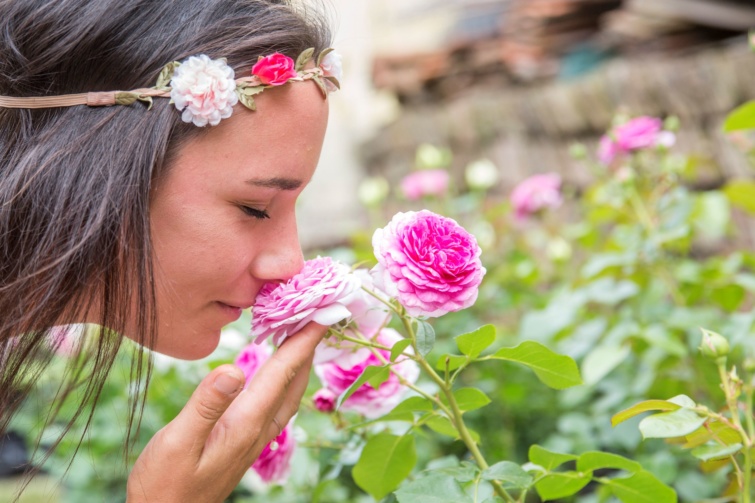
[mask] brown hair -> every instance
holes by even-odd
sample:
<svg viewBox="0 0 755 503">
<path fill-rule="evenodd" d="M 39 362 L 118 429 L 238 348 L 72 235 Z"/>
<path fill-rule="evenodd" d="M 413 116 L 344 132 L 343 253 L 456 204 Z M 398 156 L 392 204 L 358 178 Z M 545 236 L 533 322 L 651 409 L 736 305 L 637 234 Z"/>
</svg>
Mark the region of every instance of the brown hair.
<svg viewBox="0 0 755 503">
<path fill-rule="evenodd" d="M 151 183 L 168 169 L 176 147 L 204 130 L 181 123 L 180 115 L 167 100 L 156 100 L 150 112 L 141 104 L 100 108 L 76 107 L 33 110 L 0 109 L 0 434 L 7 429 L 10 420 L 50 360 L 49 328 L 95 314 L 104 329 L 85 355 L 72 359 L 68 377 L 60 387 L 59 403 L 77 386 L 78 410 L 88 422 L 117 353 L 126 327 L 136 327 L 133 339 L 150 348 L 157 330 L 149 219 L 149 198 Z M 320 10 L 308 10 L 284 0 L 0 0 L 0 96 L 36 96 L 130 89 L 152 86 L 165 63 L 198 54 L 225 58 L 239 75 L 248 71 L 259 56 L 278 51 L 294 58 L 309 46 L 319 52 L 330 44 L 330 34 Z M 132 358 L 132 378 L 135 383 L 130 405 L 129 439 L 138 425 L 152 362 L 143 349 L 136 349 Z"/>
</svg>

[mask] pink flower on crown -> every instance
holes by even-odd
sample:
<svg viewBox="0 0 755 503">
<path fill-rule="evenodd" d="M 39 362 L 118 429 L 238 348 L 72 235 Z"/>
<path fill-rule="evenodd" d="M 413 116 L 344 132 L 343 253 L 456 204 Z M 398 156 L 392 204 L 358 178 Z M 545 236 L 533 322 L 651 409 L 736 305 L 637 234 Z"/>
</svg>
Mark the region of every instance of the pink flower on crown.
<svg viewBox="0 0 755 503">
<path fill-rule="evenodd" d="M 617 155 L 631 152 L 637 150 L 659 146 L 670 147 L 675 143 L 675 136 L 672 132 L 663 130 L 663 123 L 661 119 L 647 116 L 640 116 L 632 119 L 614 128 L 601 138 L 598 153 L 599 160 L 604 164 L 610 164 Z"/>
<path fill-rule="evenodd" d="M 270 55 L 260 58 L 256 64 L 252 67 L 251 73 L 259 78 L 262 83 L 267 85 L 276 86 L 282 85 L 292 78 L 297 77 L 297 73 L 295 69 L 295 64 L 292 58 L 277 52 Z"/>
<path fill-rule="evenodd" d="M 182 120 L 187 123 L 192 122 L 195 126 L 215 125 L 219 124 L 220 120 L 231 116 L 233 107 L 238 101 L 233 69 L 222 59 L 211 60 L 207 55 L 191 56 L 177 67 L 170 82 L 171 90 L 170 96 L 178 110 L 182 112 Z"/>
<path fill-rule="evenodd" d="M 407 199 L 412 200 L 417 200 L 423 197 L 430 196 L 435 196 L 439 197 L 444 195 L 448 192 L 449 179 L 449 175 L 447 171 L 440 169 L 434 170 L 421 170 L 411 173 L 403 178 L 400 184 L 402 191 Z"/>
<path fill-rule="evenodd" d="M 354 300 L 361 286 L 359 279 L 353 274 L 348 266 L 334 261 L 328 257 L 320 257 L 306 262 L 301 271 L 283 284 L 268 283 L 264 285 L 258 294 L 253 307 L 252 334 L 257 344 L 272 336 L 274 345 L 279 346 L 286 338 L 300 330 L 311 321 L 327 326 L 346 320 L 352 314 L 347 306 Z"/>
<path fill-rule="evenodd" d="M 452 311 L 457 311 L 468 307 L 474 303 L 478 294 L 478 288 L 486 271 L 480 260 L 481 251 L 474 237 L 452 219 L 441 216 L 427 210 L 416 212 L 397 213 L 386 227 L 375 231 L 372 241 L 374 251 L 378 264 L 374 270 L 376 280 L 391 297 L 397 298 L 411 316 L 437 317 Z"/>
<path fill-rule="evenodd" d="M 342 81 L 343 72 L 342 67 L 342 56 L 338 53 L 334 51 L 331 51 L 323 58 L 320 64 L 320 67 L 323 71 L 323 76 L 335 78 L 339 83 Z M 334 92 L 339 88 L 332 82 L 325 78 L 325 85 L 329 92 Z"/>
<path fill-rule="evenodd" d="M 270 450 L 270 444 L 265 446 L 258 458 L 250 468 L 257 472 L 262 480 L 267 483 L 281 483 L 285 482 L 289 474 L 290 468 L 290 461 L 295 449 L 296 445 L 292 430 L 292 422 L 289 422 L 283 429 L 281 433 L 276 439 L 279 447 L 275 450 Z"/>
<path fill-rule="evenodd" d="M 516 218 L 520 220 L 530 216 L 546 208 L 557 208 L 562 204 L 561 187 L 561 177 L 555 173 L 549 173 L 547 174 L 539 174 L 531 176 L 519 183 L 513 190 L 510 197 Z"/>
<path fill-rule="evenodd" d="M 408 389 L 400 383 L 398 375 L 410 383 L 415 383 L 419 375 L 419 365 L 414 361 L 404 356 L 397 359 L 387 380 L 376 389 L 366 382 L 341 404 L 341 410 L 357 412 L 370 419 L 379 417 L 391 411 L 401 400 Z M 315 372 L 323 384 L 325 390 L 329 390 L 331 394 L 321 390 L 315 396 L 315 405 L 321 410 L 328 410 L 329 402 L 349 388 L 359 377 L 367 366 L 382 366 L 383 362 L 368 348 L 360 347 L 360 349 L 343 351 L 339 357 L 323 364 L 314 365 Z M 391 347 L 402 338 L 395 330 L 386 327 L 375 338 L 376 342 L 387 347 Z M 390 360 L 390 352 L 382 350 L 378 350 L 386 360 Z"/>
</svg>

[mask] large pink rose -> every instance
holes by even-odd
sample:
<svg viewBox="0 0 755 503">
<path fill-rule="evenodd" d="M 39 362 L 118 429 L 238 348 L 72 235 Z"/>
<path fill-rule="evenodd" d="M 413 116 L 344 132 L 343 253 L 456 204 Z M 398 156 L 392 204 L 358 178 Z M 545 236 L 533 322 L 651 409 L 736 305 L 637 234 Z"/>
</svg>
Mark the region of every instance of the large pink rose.
<svg viewBox="0 0 755 503">
<path fill-rule="evenodd" d="M 259 58 L 258 62 L 252 67 L 251 73 L 259 78 L 262 83 L 267 85 L 276 86 L 284 84 L 292 78 L 297 77 L 297 73 L 295 70 L 295 64 L 292 58 L 276 52 L 270 55 Z"/>
<path fill-rule="evenodd" d="M 320 379 L 325 389 L 331 391 L 332 395 L 320 390 L 318 394 L 321 403 L 317 407 L 326 410 L 327 398 L 339 395 L 349 388 L 359 377 L 367 366 L 382 366 L 383 362 L 368 348 L 361 347 L 355 350 L 344 350 L 339 357 L 325 363 L 314 366 L 315 373 Z M 402 400 L 407 388 L 401 384 L 397 375 L 391 372 L 389 378 L 375 390 L 368 382 L 363 385 L 341 404 L 341 410 L 357 412 L 371 419 L 379 417 L 389 412 Z M 400 357 L 391 368 L 410 383 L 415 383 L 419 375 L 419 368 L 416 362 L 406 357 Z M 380 331 L 376 338 L 376 342 L 387 347 L 391 347 L 402 338 L 395 330 L 387 328 Z M 377 350 L 381 352 L 386 361 L 391 360 L 389 351 Z"/>
<path fill-rule="evenodd" d="M 403 178 L 400 185 L 405 197 L 410 200 L 417 200 L 423 197 L 430 196 L 435 196 L 439 197 L 444 195 L 448 192 L 449 179 L 449 175 L 447 171 L 438 169 L 439 170 L 422 170 L 411 173 Z"/>
<path fill-rule="evenodd" d="M 561 188 L 561 179 L 559 175 L 555 173 L 539 174 L 531 176 L 519 183 L 513 190 L 510 197 L 512 206 L 517 219 L 523 219 L 534 214 L 543 209 L 559 207 L 562 203 Z"/>
<path fill-rule="evenodd" d="M 274 345 L 279 346 L 286 338 L 300 330 L 311 321 L 327 326 L 343 321 L 352 315 L 346 306 L 354 300 L 361 287 L 360 280 L 353 274 L 348 266 L 334 261 L 328 256 L 306 261 L 302 271 L 284 283 L 277 284 L 269 283 L 263 286 L 256 299 L 253 307 L 252 334 L 258 344 L 269 337 L 273 338 Z"/>
<path fill-rule="evenodd" d="M 447 313 L 467 308 L 475 302 L 478 294 L 478 288 L 486 271 L 479 258 L 481 251 L 474 237 L 452 219 L 441 216 L 427 210 L 416 212 L 397 213 L 385 228 L 375 230 L 372 241 L 374 251 L 378 264 L 374 270 L 377 282 L 389 296 L 397 298 L 411 316 L 437 317 Z"/>
<path fill-rule="evenodd" d="M 246 378 L 247 386 L 252 378 L 265 362 L 269 359 L 272 354 L 272 347 L 266 343 L 259 344 L 251 343 L 242 350 L 236 358 L 234 363 L 242 370 Z"/>
<path fill-rule="evenodd" d="M 255 470 L 260 476 L 263 481 L 267 483 L 283 483 L 287 479 L 290 469 L 290 461 L 296 446 L 295 440 L 292 431 L 292 422 L 288 423 L 276 439 L 279 447 L 275 450 L 270 450 L 270 443 L 264 448 L 256 461 L 252 464 L 251 469 Z"/>
<path fill-rule="evenodd" d="M 605 164 L 610 164 L 618 154 L 625 154 L 637 150 L 659 146 L 671 147 L 675 141 L 675 137 L 672 132 L 663 130 L 663 123 L 661 119 L 647 116 L 640 116 L 632 119 L 615 127 L 605 135 L 601 139 L 598 151 L 598 159 Z"/>
</svg>

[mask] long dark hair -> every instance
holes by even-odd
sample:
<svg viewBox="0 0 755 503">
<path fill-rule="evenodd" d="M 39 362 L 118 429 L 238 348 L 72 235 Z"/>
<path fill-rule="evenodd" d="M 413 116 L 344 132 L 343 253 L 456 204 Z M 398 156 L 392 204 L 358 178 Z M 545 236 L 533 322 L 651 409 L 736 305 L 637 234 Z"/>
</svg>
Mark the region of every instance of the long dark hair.
<svg viewBox="0 0 755 503">
<path fill-rule="evenodd" d="M 152 347 L 157 329 L 149 219 L 150 186 L 169 168 L 175 148 L 204 130 L 183 124 L 178 113 L 168 100 L 158 99 L 150 112 L 142 105 L 89 108 L 85 106 L 36 110 L 0 109 L 0 435 L 8 428 L 9 421 L 50 361 L 50 327 L 93 317 L 104 330 L 80 357 L 74 358 L 59 391 L 60 402 L 76 387 L 79 414 L 88 422 L 126 331 L 143 346 Z M 260 55 L 281 52 L 294 58 L 309 46 L 318 52 L 329 45 L 330 34 L 321 11 L 283 0 L 0 0 L 0 96 L 38 96 L 151 87 L 164 64 L 198 54 L 225 58 L 239 75 L 248 71 Z M 131 375 L 133 382 L 126 446 L 138 425 L 152 364 L 147 352 L 138 347 L 132 356 Z"/>
</svg>

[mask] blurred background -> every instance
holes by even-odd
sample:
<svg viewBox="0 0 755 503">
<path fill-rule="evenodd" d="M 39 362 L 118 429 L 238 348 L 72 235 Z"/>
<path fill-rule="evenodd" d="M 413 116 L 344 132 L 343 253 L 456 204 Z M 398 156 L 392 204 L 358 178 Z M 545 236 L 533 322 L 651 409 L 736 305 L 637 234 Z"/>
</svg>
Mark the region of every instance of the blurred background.
<svg viewBox="0 0 755 503">
<path fill-rule="evenodd" d="M 544 388 L 528 371 L 512 366 L 481 366 L 464 375 L 463 384 L 478 386 L 494 400 L 484 413 L 469 415 L 492 459 L 526 462 L 528 446 L 537 443 L 565 453 L 599 449 L 632 457 L 678 491 L 681 501 L 731 501 L 732 473 L 717 467 L 703 478 L 698 461 L 676 447 L 641 440 L 636 420 L 611 429 L 610 416 L 640 400 L 686 393 L 699 403 L 721 402 L 720 388 L 706 361 L 698 355 L 701 325 L 731 336 L 737 359 L 750 361 L 745 371 L 755 375 L 755 136 L 750 132 L 723 133 L 722 122 L 733 109 L 755 98 L 755 56 L 748 45 L 748 31 L 755 26 L 754 0 L 329 0 L 336 30 L 334 45 L 343 57 L 342 90 L 329 96 L 331 116 L 320 164 L 311 185 L 302 193 L 298 212 L 300 236 L 308 259 L 319 252 L 350 262 L 374 263 L 369 237 L 397 211 L 427 208 L 455 218 L 477 236 L 488 272 L 474 308 L 436 320 L 437 352 L 456 352 L 452 336 L 492 322 L 498 329 L 497 343 L 509 346 L 535 339 L 577 360 L 586 385 L 559 394 Z M 124 409 L 129 389 L 127 366 L 118 367 L 102 396 L 98 414 L 62 487 L 58 483 L 82 430 L 74 430 L 44 469 L 51 477 L 36 478 L 21 501 L 77 502 L 122 501 L 126 474 L 122 458 Z M 245 480 L 229 501 L 283 503 L 320 501 L 357 503 L 374 501 L 355 486 L 349 474 L 362 446 L 306 401 L 297 420 L 298 451 L 288 484 L 269 488 Z M 180 362 L 158 357 L 137 449 L 178 412 L 200 379 L 214 366 L 231 361 L 248 340 L 248 315 L 226 331 L 218 352 L 199 362 Z M 10 500 L 28 454 L 28 439 L 35 438 L 57 386 L 55 367 L 40 384 L 0 449 L 0 503 Z M 637 150 L 611 161 L 595 162 L 599 141 L 610 128 L 632 116 L 657 116 L 675 143 Z M 560 176 L 559 196 L 521 221 L 512 209 L 509 195 L 519 183 L 538 172 Z M 433 432 L 420 436 L 418 470 L 465 457 L 459 443 Z M 583 503 L 611 502 L 593 488 L 565 501 Z M 425 173 L 418 193 L 405 183 L 407 175 Z M 450 179 L 437 188 L 426 174 L 439 170 Z M 343 449 L 321 448 L 329 442 Z"/>
<path fill-rule="evenodd" d="M 304 248 L 336 244 L 365 223 L 366 214 L 358 199 L 358 185 L 367 175 L 384 175 L 392 185 L 417 167 L 415 154 L 421 143 L 450 148 L 454 155 L 448 167 L 457 186 L 463 190 L 463 168 L 480 157 L 491 160 L 501 174 L 497 192 L 506 194 L 517 181 L 532 173 L 555 170 L 569 184 L 582 187 L 591 180 L 589 172 L 569 155 L 569 146 L 578 141 L 593 149 L 619 109 L 660 117 L 675 115 L 684 126 L 678 137 L 678 145 L 705 160 L 696 178 L 698 184 L 712 186 L 748 172 L 746 157 L 731 142 L 721 141 L 720 120 L 734 107 L 755 97 L 755 61 L 744 42 L 747 30 L 755 26 L 755 2 L 745 0 L 332 0 L 336 31 L 335 46 L 343 56 L 344 76 L 342 90 L 331 96 L 331 119 L 319 170 L 309 190 L 302 195 L 300 231 Z"/>
</svg>

